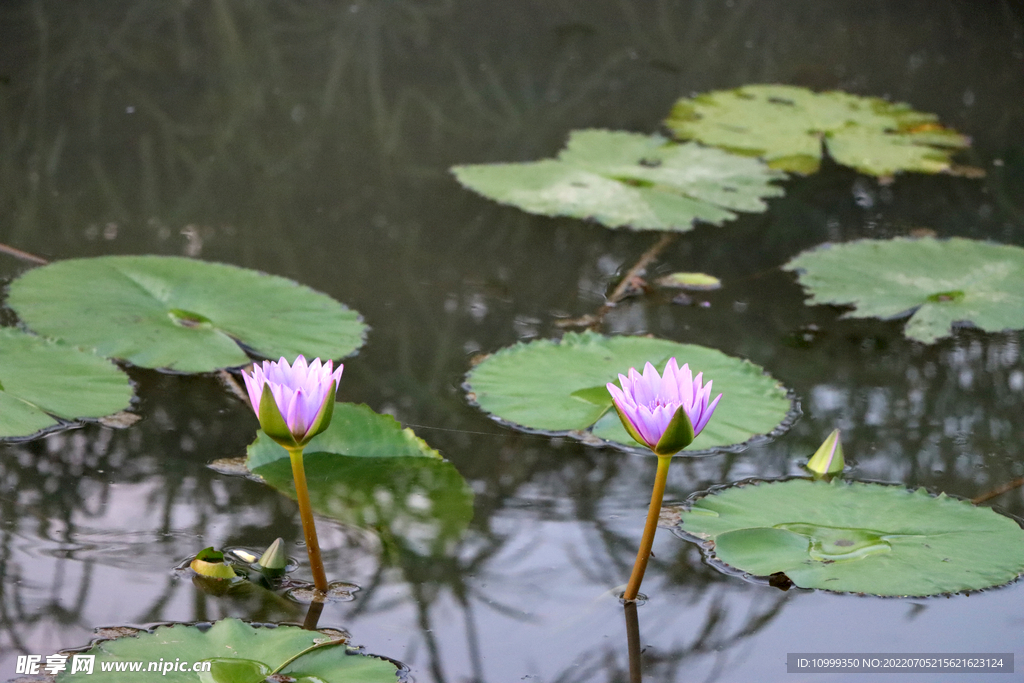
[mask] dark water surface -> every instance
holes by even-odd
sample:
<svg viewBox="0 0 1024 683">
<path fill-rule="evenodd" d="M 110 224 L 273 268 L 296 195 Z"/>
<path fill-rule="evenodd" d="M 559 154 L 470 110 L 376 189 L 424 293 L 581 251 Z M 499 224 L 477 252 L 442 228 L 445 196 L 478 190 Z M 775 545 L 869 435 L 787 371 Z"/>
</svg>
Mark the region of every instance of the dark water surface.
<svg viewBox="0 0 1024 683">
<path fill-rule="evenodd" d="M 652 296 L 622 305 L 609 317 L 606 332 L 642 333 L 713 346 L 763 365 L 798 395 L 804 415 L 786 435 L 743 452 L 675 463 L 669 479 L 671 502 L 721 482 L 789 474 L 838 425 L 855 476 L 975 496 L 1024 473 L 1024 369 L 1020 335 L 965 332 L 927 348 L 902 338 L 900 321 L 844 321 L 836 310 L 803 306 L 801 289 L 777 267 L 800 251 L 824 241 L 902 235 L 919 228 L 1024 246 L 1024 10 L 1018 1 L 611 1 L 188 1 L 149 2 L 41 0 L 0 5 L 0 241 L 50 259 L 112 254 L 181 254 L 283 274 L 357 308 L 372 327 L 366 347 L 347 362 L 340 397 L 395 415 L 454 463 L 476 494 L 474 519 L 463 538 L 441 556 L 388 558 L 374 533 L 320 521 L 329 575 L 364 586 L 355 601 L 328 606 L 320 624 L 345 628 L 369 651 L 403 661 L 419 683 L 628 681 L 624 614 L 609 591 L 626 580 L 642 527 L 655 463 L 639 457 L 506 430 L 466 403 L 460 384 L 473 356 L 529 338 L 557 336 L 556 319 L 594 311 L 616 271 L 634 261 L 658 236 L 524 214 L 461 190 L 446 170 L 454 163 L 532 159 L 555 154 L 573 128 L 602 127 L 653 133 L 679 95 L 758 82 L 780 82 L 905 100 L 971 136 L 975 145 L 961 160 L 988 171 L 986 178 L 905 176 L 888 186 L 831 165 L 813 177 L 790 180 L 768 213 L 684 234 L 664 253 L 658 270 L 704 270 L 725 280 L 706 308 L 677 306 Z M 207 596 L 171 568 L 204 546 L 264 546 L 280 534 L 303 557 L 295 504 L 265 485 L 212 472 L 209 461 L 241 455 L 257 429 L 254 417 L 214 379 L 133 370 L 143 421 L 124 431 L 92 426 L 0 448 L 0 680 L 13 676 L 15 657 L 84 645 L 98 626 L 239 617 L 259 621 L 302 621 L 304 609 L 281 599 Z M 903 600 L 779 590 L 726 576 L 703 564 L 698 549 L 662 529 L 643 590 L 653 599 L 639 610 L 645 681 L 797 681 L 785 672 L 786 652 L 1013 652 L 1024 669 L 1024 584 L 952 598 Z M 872 675 L 871 681 L 971 681 L 976 676 Z M 992 501 L 1006 512 L 1024 515 L 1019 489 Z M 14 277 L 28 264 L 0 255 L 0 277 Z"/>
</svg>

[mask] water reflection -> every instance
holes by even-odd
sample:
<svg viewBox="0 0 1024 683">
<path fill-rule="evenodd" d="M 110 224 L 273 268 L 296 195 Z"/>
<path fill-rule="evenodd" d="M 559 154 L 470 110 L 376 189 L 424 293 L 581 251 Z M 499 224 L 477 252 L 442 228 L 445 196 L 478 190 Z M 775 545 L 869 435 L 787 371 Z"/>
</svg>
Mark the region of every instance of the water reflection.
<svg viewBox="0 0 1024 683">
<path fill-rule="evenodd" d="M 820 241 L 907 234 L 914 229 L 1020 243 L 1022 21 L 1012 2 L 862 3 L 672 1 L 563 3 L 395 2 L 149 3 L 24 0 L 0 6 L 0 241 L 52 258 L 115 253 L 191 254 L 293 277 L 356 308 L 373 327 L 367 347 L 347 365 L 340 398 L 394 413 L 452 461 L 476 492 L 474 520 L 462 538 L 434 556 L 394 550 L 373 531 L 325 521 L 321 532 L 331 576 L 361 585 L 356 601 L 324 607 L 320 624 L 347 627 L 358 644 L 408 663 L 422 681 L 626 681 L 628 668 L 621 608 L 608 592 L 625 581 L 642 524 L 654 462 L 572 443 L 507 432 L 466 404 L 459 386 L 472 358 L 526 338 L 556 336 L 558 319 L 594 312 L 618 269 L 633 263 L 653 239 L 573 221 L 528 216 L 461 191 L 447 173 L 450 164 L 550 157 L 575 127 L 654 131 L 678 95 L 760 81 L 842 88 L 909 101 L 974 136 L 971 163 L 987 167 L 986 180 L 906 176 L 883 188 L 835 167 L 789 184 L 769 213 L 681 235 L 652 270 L 703 270 L 724 280 L 703 309 L 640 296 L 615 308 L 605 328 L 705 344 L 763 365 L 801 397 L 806 414 L 782 440 L 673 466 L 667 504 L 724 481 L 788 475 L 838 425 L 856 475 L 972 496 L 1022 474 L 1017 444 L 1022 436 L 1020 335 L 961 334 L 929 348 L 906 342 L 898 322 L 842 321 L 832 309 L 805 307 L 801 290 L 777 266 Z M 13 657 L 85 644 L 96 625 L 219 618 L 302 621 L 306 609 L 261 596 L 214 598 L 175 578 L 169 569 L 205 545 L 264 546 L 275 537 L 300 538 L 294 504 L 262 484 L 216 474 L 205 463 L 242 454 L 256 421 L 214 381 L 139 374 L 142 422 L 123 432 L 95 426 L 0 449 L 0 679 L 13 673 Z M 787 651 L 1020 651 L 1022 586 L 950 600 L 884 601 L 774 589 L 729 578 L 703 564 L 696 548 L 662 533 L 644 588 L 653 598 L 638 614 L 648 680 L 784 680 Z M 1018 514 L 1024 511 L 1019 489 L 992 501 Z M 0 275 L 8 278 L 27 266 L 0 255 Z"/>
</svg>

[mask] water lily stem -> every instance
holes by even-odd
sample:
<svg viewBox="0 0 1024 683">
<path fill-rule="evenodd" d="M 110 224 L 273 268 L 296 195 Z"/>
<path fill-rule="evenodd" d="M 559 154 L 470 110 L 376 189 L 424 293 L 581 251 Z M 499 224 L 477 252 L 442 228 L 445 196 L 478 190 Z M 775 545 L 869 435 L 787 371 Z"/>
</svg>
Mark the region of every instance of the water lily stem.
<svg viewBox="0 0 1024 683">
<path fill-rule="evenodd" d="M 310 503 L 302 459 L 303 453 L 302 448 L 288 449 L 290 458 L 297 497 L 307 550 L 314 579 L 314 585 L 319 592 L 327 593 L 328 585 L 321 556 L 314 520 Z"/>
<path fill-rule="evenodd" d="M 657 529 L 667 478 L 667 474 L 672 455 L 658 456 L 658 463 L 655 481 L 650 505 L 643 535 L 632 573 L 623 596 L 623 600 L 630 601 L 636 600 L 652 549 L 654 537 Z"/>
</svg>

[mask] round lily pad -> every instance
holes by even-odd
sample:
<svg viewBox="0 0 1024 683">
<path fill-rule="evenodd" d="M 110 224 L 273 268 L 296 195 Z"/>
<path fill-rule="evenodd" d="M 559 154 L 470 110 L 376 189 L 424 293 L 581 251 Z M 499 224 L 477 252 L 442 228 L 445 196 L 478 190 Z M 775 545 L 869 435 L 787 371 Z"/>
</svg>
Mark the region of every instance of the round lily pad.
<svg viewBox="0 0 1024 683">
<path fill-rule="evenodd" d="M 775 482 L 748 482 L 695 496 L 683 508 L 679 529 L 689 537 L 701 541 L 705 554 L 730 567 L 759 577 L 783 573 L 798 587 L 889 596 L 924 596 L 989 588 L 1013 581 L 1024 572 L 1024 530 L 1017 522 L 990 509 L 941 494 L 933 497 L 923 489 L 913 491 L 897 486 L 835 480 L 831 482 L 795 479 Z"/>
<path fill-rule="evenodd" d="M 111 256 L 60 261 L 27 272 L 10 284 L 8 304 L 28 327 L 39 333 L 81 347 L 95 349 L 98 354 L 140 366 L 186 373 L 205 372 L 248 364 L 250 360 L 243 347 L 265 358 L 306 356 L 333 360 L 349 355 L 362 344 L 366 328 L 358 314 L 328 296 L 283 278 L 233 266 L 176 257 L 150 256 Z"/>
<path fill-rule="evenodd" d="M 855 306 L 845 317 L 889 318 L 911 316 L 903 331 L 909 337 L 926 344 L 951 335 L 954 326 L 967 324 L 992 332 L 1024 328 L 1024 248 L 959 238 L 945 240 L 896 238 L 889 240 L 861 240 L 840 244 L 827 244 L 800 254 L 784 266 L 785 270 L 797 271 L 799 282 L 812 294 L 807 303 Z"/>
<path fill-rule="evenodd" d="M 123 410 L 130 406 L 132 390 L 128 376 L 104 358 L 11 328 L 1 328 L 0 333 L 0 438 L 24 437 L 77 420 L 103 417 Z"/>
<path fill-rule="evenodd" d="M 398 542 L 408 549 L 424 555 L 444 554 L 451 542 L 460 538 L 473 516 L 473 494 L 467 483 L 452 464 L 390 416 L 377 414 L 365 405 L 336 403 L 330 426 L 311 440 L 304 450 L 303 460 L 312 508 L 318 513 L 355 526 L 383 531 L 386 542 Z M 271 485 L 294 498 L 294 485 L 289 456 L 284 448 L 261 433 L 248 449 L 247 467 Z"/>
<path fill-rule="evenodd" d="M 707 347 L 644 337 L 607 337 L 591 332 L 565 334 L 561 341 L 541 340 L 505 348 L 489 356 L 469 372 L 465 386 L 470 400 L 499 420 L 519 429 L 555 434 L 563 434 L 622 447 L 639 447 L 622 426 L 605 385 L 633 367 L 640 370 L 650 361 L 660 372 L 672 356 L 713 383 L 712 395 L 724 394 L 710 422 L 684 453 L 740 445 L 759 435 L 776 434 L 786 428 L 795 411 L 784 387 L 758 366 Z"/>
<path fill-rule="evenodd" d="M 295 626 L 253 626 L 237 619 L 227 618 L 209 625 L 172 625 L 100 642 L 84 653 L 84 662 L 76 664 L 75 654 L 68 658 L 65 670 L 57 674 L 56 683 L 116 683 L 128 680 L 157 680 L 172 683 L 252 683 L 263 680 L 272 674 L 280 674 L 297 683 L 395 683 L 399 669 L 393 661 L 363 653 L 347 645 L 345 634 L 333 630 L 311 631 Z M 90 655 L 95 657 L 90 670 L 83 669 Z"/>
<path fill-rule="evenodd" d="M 661 137 L 606 130 L 573 130 L 566 148 L 555 158 L 535 162 L 454 166 L 452 171 L 460 183 L 484 196 L 540 215 L 573 217 L 593 220 L 608 227 L 673 231 L 689 231 L 697 220 L 719 225 L 736 217 L 735 211 L 762 212 L 767 208 L 764 198 L 784 195 L 783 189 L 770 183 L 784 177 L 756 160 L 700 145 L 671 143 Z"/>
<path fill-rule="evenodd" d="M 936 115 L 915 111 L 905 104 L 835 91 L 819 93 L 800 87 L 781 85 L 750 85 L 732 90 L 717 91 L 678 101 L 665 124 L 677 137 L 763 158 L 773 168 L 804 174 L 817 171 L 825 148 L 835 161 L 869 175 L 890 176 L 901 171 L 933 173 L 950 170 L 952 153 L 969 146 L 969 138 L 938 124 Z"/>
</svg>

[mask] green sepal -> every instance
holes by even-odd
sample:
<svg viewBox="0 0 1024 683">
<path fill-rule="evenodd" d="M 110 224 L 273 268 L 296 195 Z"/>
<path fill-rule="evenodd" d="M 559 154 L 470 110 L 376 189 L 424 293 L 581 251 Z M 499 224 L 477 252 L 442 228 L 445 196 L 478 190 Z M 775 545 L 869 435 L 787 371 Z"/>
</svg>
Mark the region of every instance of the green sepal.
<svg viewBox="0 0 1024 683">
<path fill-rule="evenodd" d="M 834 475 L 842 472 L 845 466 L 843 450 L 841 442 L 839 429 L 835 429 L 826 439 L 815 453 L 809 460 L 806 466 L 816 478 Z"/>
<path fill-rule="evenodd" d="M 617 404 L 613 402 L 617 413 L 624 428 L 635 441 L 649 448 L 651 447 L 620 409 Z"/>
<path fill-rule="evenodd" d="M 665 431 L 653 449 L 654 453 L 660 456 L 672 455 L 682 450 L 692 443 L 695 437 L 694 428 L 684 406 L 680 406 L 673 417 Z"/>
<path fill-rule="evenodd" d="M 258 416 L 261 428 L 269 437 L 286 448 L 291 448 L 299 445 L 290 430 L 285 419 L 280 410 L 272 393 L 269 383 L 265 383 L 263 387 Z"/>
<path fill-rule="evenodd" d="M 315 419 L 309 427 L 305 436 L 299 445 L 303 446 L 316 435 L 326 430 L 332 419 L 336 399 L 337 381 L 332 381 L 330 389 L 325 396 Z"/>
</svg>

